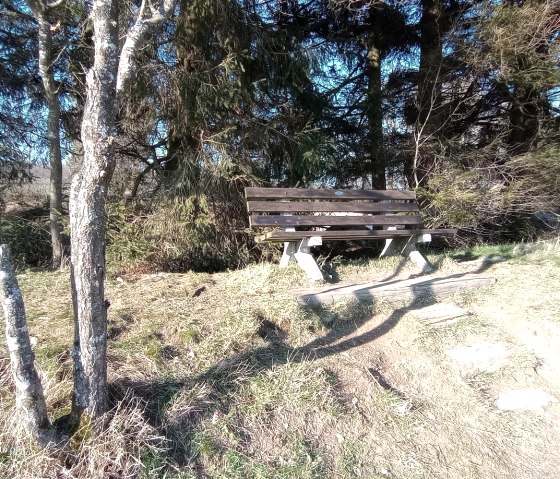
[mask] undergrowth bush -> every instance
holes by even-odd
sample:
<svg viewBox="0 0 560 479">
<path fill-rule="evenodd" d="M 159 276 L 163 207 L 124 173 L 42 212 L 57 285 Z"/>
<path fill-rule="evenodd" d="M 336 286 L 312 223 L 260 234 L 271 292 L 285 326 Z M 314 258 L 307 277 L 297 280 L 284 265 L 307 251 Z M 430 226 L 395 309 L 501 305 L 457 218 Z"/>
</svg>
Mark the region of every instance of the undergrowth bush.
<svg viewBox="0 0 560 479">
<path fill-rule="evenodd" d="M 149 270 L 179 272 L 188 270 L 212 272 L 243 267 L 260 255 L 260 250 L 256 250 L 251 236 L 246 230 L 246 211 L 236 211 L 236 204 L 213 203 L 206 195 L 194 195 L 185 199 L 160 202 L 148 213 L 135 213 L 121 203 L 107 205 L 108 222 L 107 227 L 108 246 L 107 253 L 109 261 L 144 264 Z"/>
<path fill-rule="evenodd" d="M 112 191 L 115 201 L 108 203 L 107 214 L 108 260 L 136 264 L 144 271 L 149 270 L 176 272 L 189 271 L 211 272 L 242 267 L 258 259 L 272 257 L 277 248 L 257 246 L 248 227 L 248 219 L 243 188 L 249 185 L 259 184 L 259 180 L 254 176 L 249 165 L 217 146 L 215 150 L 203 150 L 185 155 L 176 168 L 160 172 L 157 181 L 147 183 L 138 195 L 124 203 L 118 189 Z"/>
<path fill-rule="evenodd" d="M 558 220 L 560 212 L 560 164 L 558 160 L 560 149 L 555 145 L 546 145 L 534 151 L 497 161 L 495 148 L 490 148 L 486 151 L 478 151 L 476 155 L 468 154 L 459 154 L 438 165 L 437 170 L 430 180 L 428 188 L 419 190 L 418 194 L 426 204 L 422 212 L 427 215 L 430 226 L 451 225 L 460 228 L 477 242 L 481 240 L 494 242 L 507 241 L 533 240 L 558 228 Z"/>
<path fill-rule="evenodd" d="M 51 251 L 50 234 L 48 224 L 48 213 L 43 214 L 21 216 L 15 215 L 11 215 L 0 217 L 0 229 L 8 242 L 14 262 L 17 267 L 36 266 L 45 266 L 50 263 L 51 255 Z"/>
</svg>

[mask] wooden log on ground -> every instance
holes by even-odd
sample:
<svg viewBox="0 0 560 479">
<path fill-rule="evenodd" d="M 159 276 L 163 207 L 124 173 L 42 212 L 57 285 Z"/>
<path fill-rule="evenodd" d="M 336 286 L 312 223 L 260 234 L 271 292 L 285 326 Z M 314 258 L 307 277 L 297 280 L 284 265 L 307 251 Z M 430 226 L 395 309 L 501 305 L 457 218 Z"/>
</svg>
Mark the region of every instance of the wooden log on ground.
<svg viewBox="0 0 560 479">
<path fill-rule="evenodd" d="M 444 277 L 430 278 L 423 277 L 405 280 L 341 286 L 332 286 L 315 290 L 300 290 L 295 292 L 298 302 L 303 305 L 314 305 L 329 304 L 337 301 L 353 299 L 371 301 L 379 300 L 398 301 L 411 301 L 419 298 L 433 296 L 440 298 L 448 297 L 462 291 L 471 290 L 478 290 L 490 287 L 496 282 L 496 278 L 473 275 L 453 275 Z"/>
</svg>

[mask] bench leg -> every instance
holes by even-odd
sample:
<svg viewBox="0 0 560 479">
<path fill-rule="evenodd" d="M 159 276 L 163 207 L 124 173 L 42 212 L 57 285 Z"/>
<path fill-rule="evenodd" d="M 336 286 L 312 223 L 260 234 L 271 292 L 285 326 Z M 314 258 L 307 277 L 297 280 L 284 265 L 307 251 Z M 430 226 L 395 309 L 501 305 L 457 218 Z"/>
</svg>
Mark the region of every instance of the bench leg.
<svg viewBox="0 0 560 479">
<path fill-rule="evenodd" d="M 384 247 L 379 257 L 384 257 L 399 254 L 403 249 L 406 245 L 406 238 L 393 238 L 389 239 L 386 239 Z"/>
<path fill-rule="evenodd" d="M 399 238 L 387 239 L 383 250 L 379 257 L 388 256 L 394 254 L 399 254 L 399 253 L 408 258 L 414 263 L 421 268 L 422 272 L 426 273 L 431 272 L 433 268 L 420 252 L 416 249 L 416 243 L 427 242 L 431 241 L 431 235 L 427 234 L 422 235 L 418 235 L 405 238 Z"/>
<path fill-rule="evenodd" d="M 416 245 L 418 241 L 417 237 L 411 237 L 401 252 L 402 255 L 407 257 L 420 268 L 423 273 L 428 273 L 433 271 L 432 267 L 422 254 L 417 250 Z"/>
<path fill-rule="evenodd" d="M 298 242 L 284 242 L 284 251 L 279 263 L 280 267 L 287 267 L 289 263 L 297 261 L 294 255 L 298 250 Z"/>
<path fill-rule="evenodd" d="M 280 267 L 287 267 L 290 262 L 297 262 L 300 267 L 304 270 L 309 278 L 315 280 L 324 280 L 323 276 L 309 248 L 312 246 L 322 245 L 322 241 L 321 237 L 313 237 L 309 238 L 305 238 L 297 242 L 284 242 L 284 251 L 279 264 Z"/>
<path fill-rule="evenodd" d="M 382 257 L 399 254 L 405 246 L 407 238 L 390 238 L 385 240 L 385 244 L 383 249 L 380 255 Z M 387 228 L 387 231 L 396 230 L 396 227 L 392 226 Z"/>
<path fill-rule="evenodd" d="M 305 271 L 309 278 L 315 280 L 324 280 L 323 275 L 318 266 L 313 256 L 310 252 L 310 246 L 314 246 L 322 244 L 322 240 L 321 237 L 314 237 L 310 238 L 305 238 L 298 242 L 297 251 L 294 255 L 296 260 L 301 268 Z"/>
</svg>

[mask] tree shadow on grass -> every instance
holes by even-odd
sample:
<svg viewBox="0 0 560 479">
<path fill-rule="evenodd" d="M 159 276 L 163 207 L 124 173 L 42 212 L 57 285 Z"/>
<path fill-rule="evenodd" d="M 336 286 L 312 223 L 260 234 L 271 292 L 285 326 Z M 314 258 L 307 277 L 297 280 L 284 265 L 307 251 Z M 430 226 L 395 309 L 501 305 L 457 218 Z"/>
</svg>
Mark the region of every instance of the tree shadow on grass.
<svg viewBox="0 0 560 479">
<path fill-rule="evenodd" d="M 374 341 L 391 331 L 408 312 L 436 303 L 436 293 L 423 288 L 413 291 L 413 298 L 405 305 L 394 310 L 379 324 L 360 334 L 355 334 L 371 319 L 376 300 L 372 297 L 368 298 L 361 294 L 357 301 L 349 301 L 335 315 L 328 309 L 321 306 L 310 307 L 300 306 L 329 329 L 327 333 L 300 347 L 293 347 L 286 343 L 284 333 L 269 319 L 261 317 L 261 325 L 256 334 L 269 343 L 263 346 L 241 352 L 218 363 L 197 376 L 181 379 L 166 379 L 154 381 L 137 381 L 122 379 L 111 384 L 111 398 L 115 403 L 132 394 L 146 403 L 145 420 L 158 429 L 168 442 L 170 458 L 177 466 L 189 465 L 202 472 L 203 468 L 196 445 L 193 440 L 203 421 L 218 412 L 226 414 L 232 409 L 246 379 L 260 375 L 274 367 L 296 363 L 309 362 L 335 355 Z M 174 403 L 178 398 L 184 401 L 178 409 Z M 476 272 L 482 272 L 490 266 L 483 264 Z M 388 387 L 373 374 L 373 378 L 383 387 Z"/>
</svg>

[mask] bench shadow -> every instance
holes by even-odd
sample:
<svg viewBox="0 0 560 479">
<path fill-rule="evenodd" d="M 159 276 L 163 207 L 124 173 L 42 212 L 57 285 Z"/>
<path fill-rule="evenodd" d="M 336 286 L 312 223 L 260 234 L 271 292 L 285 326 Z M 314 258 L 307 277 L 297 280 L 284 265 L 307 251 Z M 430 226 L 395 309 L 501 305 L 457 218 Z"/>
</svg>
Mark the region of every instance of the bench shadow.
<svg viewBox="0 0 560 479">
<path fill-rule="evenodd" d="M 355 334 L 371 320 L 377 299 L 362 295 L 344 305 L 332 320 L 332 312 L 324 306 L 299 306 L 320 320 L 327 330 L 325 334 L 302 346 L 294 347 L 285 342 L 285 335 L 269 319 L 263 318 L 261 327 L 257 333 L 267 344 L 234 355 L 219 362 L 202 373 L 192 377 L 142 381 L 122 379 L 112 383 L 110 389 L 112 404 L 116 403 L 124 398 L 137 397 L 145 404 L 145 420 L 157 429 L 166 440 L 170 460 L 179 467 L 188 465 L 204 476 L 204 468 L 193 440 L 195 433 L 205 419 L 212 417 L 215 412 L 228 413 L 234 405 L 233 399 L 248 377 L 256 377 L 274 367 L 295 363 L 310 362 L 335 355 L 374 341 L 390 332 L 408 312 L 437 303 L 435 291 L 413 288 L 413 298 L 404 305 L 395 309 L 380 323 L 363 332 Z M 172 419 L 165 413 L 173 406 L 173 401 L 181 394 L 188 394 L 191 399 L 180 411 L 174 411 Z M 391 390 L 391 386 L 377 370 L 369 365 L 363 364 L 380 388 Z M 482 272 L 492 265 L 483 264 L 476 272 Z M 335 376 L 332 384 L 338 383 Z"/>
<path fill-rule="evenodd" d="M 322 262 L 320 269 L 323 274 L 325 283 L 334 284 L 340 283 L 341 279 L 333 263 L 328 261 L 329 257 L 328 255 Z M 371 259 L 379 259 L 379 250 L 371 248 L 375 251 L 375 256 L 366 256 L 362 257 L 358 260 L 354 260 L 353 264 L 362 265 L 368 264 Z M 408 260 L 406 257 L 402 256 L 391 277 L 397 277 L 403 270 Z"/>
<path fill-rule="evenodd" d="M 341 280 L 334 265 L 328 262 L 328 258 L 324 261 L 320 268 L 324 276 L 326 283 L 333 284 L 338 284 Z M 406 256 L 400 255 L 399 257 L 399 261 L 394 270 L 389 276 L 383 279 L 379 280 L 379 282 L 388 281 L 399 276 L 405 269 L 410 260 Z M 438 270 L 445 259 L 440 256 L 435 262 L 430 263 L 434 271 Z M 410 278 L 428 274 L 430 273 L 419 272 L 417 273 L 411 272 Z M 365 258 L 360 261 L 356 264 L 366 264 L 373 258 Z M 376 249 L 376 255 L 374 258 L 379 259 L 378 251 Z M 427 252 L 423 251 L 421 252 L 424 254 Z M 495 263 L 500 261 L 494 261 Z"/>
</svg>

